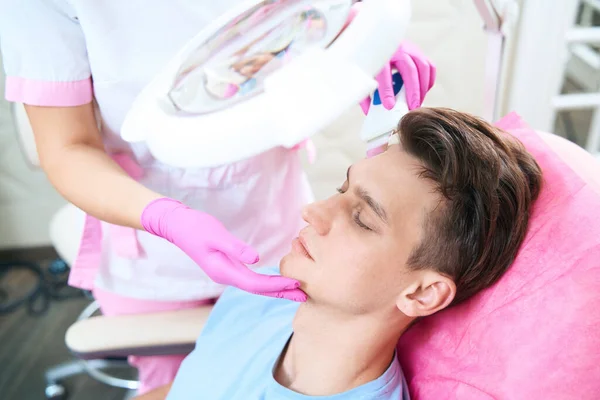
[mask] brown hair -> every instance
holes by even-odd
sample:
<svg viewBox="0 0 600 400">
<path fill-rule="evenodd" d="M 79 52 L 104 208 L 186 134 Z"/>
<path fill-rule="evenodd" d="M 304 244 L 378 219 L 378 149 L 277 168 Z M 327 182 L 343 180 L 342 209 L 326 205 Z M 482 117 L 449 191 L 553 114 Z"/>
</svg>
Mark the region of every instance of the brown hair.
<svg viewBox="0 0 600 400">
<path fill-rule="evenodd" d="M 452 278 L 457 288 L 454 304 L 461 302 L 497 281 L 511 265 L 526 234 L 532 205 L 540 191 L 542 183 L 542 172 L 535 160 L 517 139 L 480 119 L 468 114 L 444 108 L 421 108 L 405 115 L 399 123 L 399 137 L 404 150 L 421 160 L 424 168 L 420 175 L 434 182 L 443 199 L 439 207 L 426 217 L 425 226 L 426 237 L 410 256 L 408 266 L 416 269 L 431 268 Z"/>
</svg>

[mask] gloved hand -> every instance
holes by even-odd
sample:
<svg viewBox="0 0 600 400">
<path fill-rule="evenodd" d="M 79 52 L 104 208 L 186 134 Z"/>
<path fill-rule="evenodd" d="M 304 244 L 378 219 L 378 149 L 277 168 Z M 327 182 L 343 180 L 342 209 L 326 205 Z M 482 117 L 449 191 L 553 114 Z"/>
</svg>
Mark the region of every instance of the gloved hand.
<svg viewBox="0 0 600 400">
<path fill-rule="evenodd" d="M 262 275 L 249 269 L 245 264 L 255 264 L 259 259 L 258 253 L 252 248 L 235 237 L 215 218 L 207 214 L 192 209 L 175 200 L 162 198 L 149 203 L 142 213 L 141 222 L 144 229 L 150 233 L 163 238 L 176 245 L 197 263 L 213 281 L 222 284 L 233 286 L 251 293 L 267 296 L 287 299 L 300 302 L 306 301 L 306 294 L 299 288 L 300 284 L 295 280 L 281 276 Z"/>
<path fill-rule="evenodd" d="M 427 93 L 434 86 L 436 75 L 436 69 L 432 62 L 426 57 L 422 53 L 416 45 L 406 41 L 400 45 L 389 62 L 376 77 L 379 92 L 383 106 L 388 110 L 392 109 L 395 105 L 396 100 L 394 95 L 392 79 L 392 69 L 396 69 L 400 74 L 404 83 L 409 111 L 421 106 Z M 369 96 L 359 103 L 364 113 L 367 114 L 371 103 L 371 97 Z"/>
<path fill-rule="evenodd" d="M 424 56 L 418 47 L 408 41 L 404 41 L 394 54 L 389 62 L 380 72 L 376 77 L 379 93 L 384 107 L 389 110 L 395 106 L 395 98 L 393 89 L 392 74 L 392 69 L 396 69 L 400 74 L 404 83 L 406 90 L 407 101 L 409 110 L 412 110 L 421 106 L 427 93 L 434 86 L 436 75 L 436 68 L 430 60 Z M 343 30 L 349 25 L 360 11 L 363 2 L 359 2 L 352 6 Z M 360 105 L 366 116 L 371 105 L 371 97 L 369 96 L 362 100 Z"/>
</svg>

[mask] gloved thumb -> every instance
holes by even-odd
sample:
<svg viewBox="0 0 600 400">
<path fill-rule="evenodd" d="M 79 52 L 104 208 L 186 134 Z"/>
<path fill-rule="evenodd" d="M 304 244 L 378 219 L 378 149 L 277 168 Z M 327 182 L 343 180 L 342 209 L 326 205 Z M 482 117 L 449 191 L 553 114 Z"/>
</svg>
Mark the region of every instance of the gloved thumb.
<svg viewBox="0 0 600 400">
<path fill-rule="evenodd" d="M 256 264 L 259 260 L 259 255 L 257 251 L 248 245 L 232 235 L 228 233 L 225 237 L 220 238 L 221 241 L 215 246 L 217 250 L 221 251 L 233 260 L 236 260 L 245 264 Z"/>
</svg>

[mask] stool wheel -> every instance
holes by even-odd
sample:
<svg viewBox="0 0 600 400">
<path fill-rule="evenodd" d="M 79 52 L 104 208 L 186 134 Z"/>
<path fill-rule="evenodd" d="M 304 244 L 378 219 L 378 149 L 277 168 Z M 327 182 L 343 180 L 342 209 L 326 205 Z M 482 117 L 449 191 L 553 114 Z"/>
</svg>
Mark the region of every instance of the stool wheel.
<svg viewBox="0 0 600 400">
<path fill-rule="evenodd" d="M 45 393 L 46 399 L 51 400 L 66 400 L 67 396 L 67 392 L 65 387 L 59 384 L 48 384 L 50 385 L 46 386 Z"/>
</svg>

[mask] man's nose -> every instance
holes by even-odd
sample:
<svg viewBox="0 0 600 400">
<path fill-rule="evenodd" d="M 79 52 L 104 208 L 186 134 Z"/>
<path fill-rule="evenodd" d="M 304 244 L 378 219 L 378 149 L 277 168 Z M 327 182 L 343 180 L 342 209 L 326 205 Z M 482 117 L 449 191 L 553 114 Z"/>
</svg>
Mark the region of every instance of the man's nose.
<svg viewBox="0 0 600 400">
<path fill-rule="evenodd" d="M 326 235 L 329 231 L 331 224 L 333 214 L 332 205 L 326 200 L 309 204 L 303 208 L 302 217 L 305 221 L 315 229 L 317 233 L 322 236 Z"/>
</svg>

